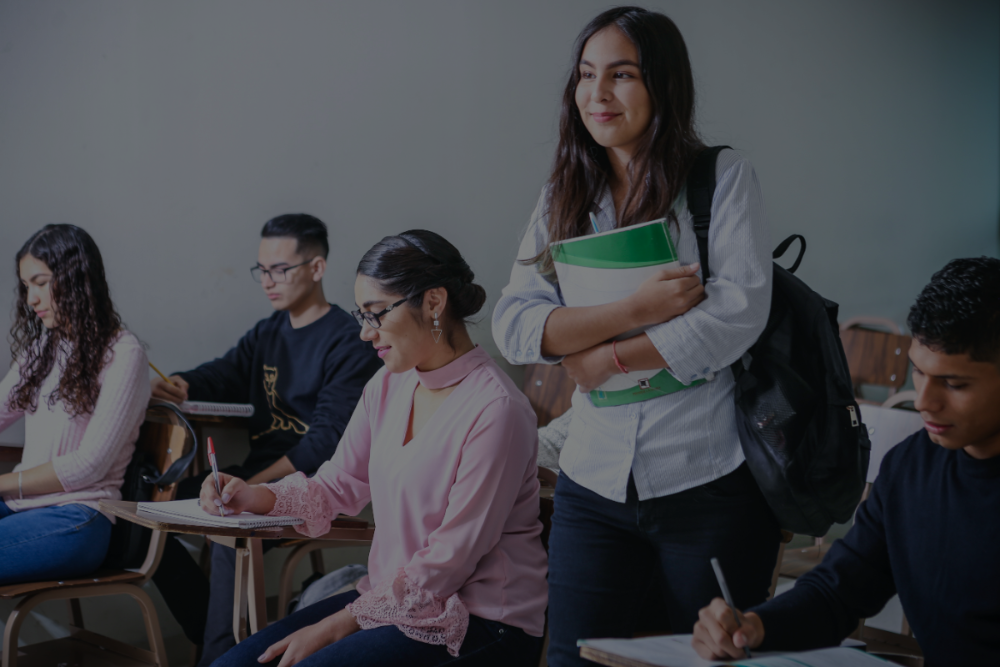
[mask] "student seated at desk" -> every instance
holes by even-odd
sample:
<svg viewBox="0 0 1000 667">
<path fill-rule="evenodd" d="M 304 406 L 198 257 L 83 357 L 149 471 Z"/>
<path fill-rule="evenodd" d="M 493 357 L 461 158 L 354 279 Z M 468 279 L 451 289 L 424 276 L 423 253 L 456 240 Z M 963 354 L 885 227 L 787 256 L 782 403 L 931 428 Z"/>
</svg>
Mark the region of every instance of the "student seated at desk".
<svg viewBox="0 0 1000 667">
<path fill-rule="evenodd" d="M 766 650 L 797 650 L 836 645 L 857 627 L 859 619 L 873 616 L 896 593 L 929 665 L 1000 665 L 1000 408 L 1000 259 L 982 257 L 954 260 L 933 276 L 910 311 L 908 323 L 913 339 L 910 355 L 917 398 L 915 402 L 926 427 L 892 449 L 884 459 L 869 498 L 859 507 L 854 525 L 844 538 L 834 543 L 820 566 L 798 580 L 791 590 L 741 615 L 742 629 L 738 630 L 729 608 L 718 598 L 701 610 L 692 644 L 702 657 L 740 657 L 744 646 Z"/>
<path fill-rule="evenodd" d="M 171 377 L 172 385 L 158 378 L 151 381 L 152 398 L 178 402 L 189 400 L 254 404 L 254 415 L 247 421 L 251 451 L 243 463 L 223 470 L 253 484 L 275 480 L 297 471 L 311 474 L 332 455 L 366 383 L 382 365 L 373 350 L 359 339 L 357 322 L 344 310 L 327 302 L 322 284 L 329 247 L 326 224 L 309 214 L 286 214 L 269 220 L 262 229 L 258 260 L 250 274 L 260 283 L 275 312 L 248 331 L 226 355 Z M 224 547 L 213 548 L 211 589 L 199 567 L 176 538 L 170 537 L 161 563 L 153 579 L 191 642 L 203 645 L 203 666 L 235 644 L 231 620 L 234 579 L 234 550 Z M 180 482 L 177 498 L 196 497 L 207 472 Z"/>
<path fill-rule="evenodd" d="M 19 293 L 11 333 L 13 366 L 0 384 L 0 431 L 25 417 L 25 443 L 21 462 L 12 473 L 0 475 L 0 585 L 84 576 L 97 569 L 106 558 L 114 517 L 98 512 L 99 500 L 121 500 L 120 488 L 139 433 L 149 395 L 147 358 L 141 343 L 125 328 L 111 300 L 100 252 L 87 232 L 71 224 L 47 225 L 30 238 L 16 254 Z"/>
<path fill-rule="evenodd" d="M 251 636 L 215 663 L 215 667 L 302 662 L 315 666 L 394 665 L 413 667 L 459 662 L 463 665 L 537 665 L 541 647 L 546 603 L 546 556 L 540 540 L 536 417 L 527 399 L 484 350 L 473 345 L 464 321 L 481 309 L 486 295 L 457 249 L 436 233 L 418 230 L 384 238 L 359 263 L 355 292 L 362 338 L 373 345 L 386 365 L 368 384 L 334 455 L 311 480 L 297 473 L 275 484 L 253 486 L 226 476 L 221 500 L 208 480 L 202 487 L 202 505 L 208 512 L 225 502 L 226 511 L 303 517 L 306 523 L 296 529 L 312 537 L 324 534 L 339 511 L 354 515 L 371 500 L 377 527 L 366 576 L 355 590 L 314 604 Z"/>
</svg>

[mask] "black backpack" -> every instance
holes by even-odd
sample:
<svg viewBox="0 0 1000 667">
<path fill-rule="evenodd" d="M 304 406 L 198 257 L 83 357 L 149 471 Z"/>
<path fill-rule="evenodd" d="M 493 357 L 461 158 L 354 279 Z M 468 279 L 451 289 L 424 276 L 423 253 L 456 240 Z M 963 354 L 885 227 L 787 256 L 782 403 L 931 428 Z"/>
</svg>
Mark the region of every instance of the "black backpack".
<svg viewBox="0 0 1000 667">
<path fill-rule="evenodd" d="M 746 462 L 782 528 L 801 534 L 823 536 L 833 524 L 849 521 L 859 503 L 866 479 L 870 450 L 867 428 L 862 424 L 837 323 L 838 305 L 820 296 L 794 275 L 807 247 L 802 235 L 792 235 L 779 244 L 772 256 L 777 260 L 796 239 L 802 243 L 800 253 L 789 270 L 774 264 L 771 308 L 765 329 L 746 355 L 731 366 L 735 380 L 735 398 L 739 435 Z M 714 192 L 717 154 L 727 145 L 702 150 L 690 172 L 687 185 L 688 206 L 692 213 L 704 282 L 709 279 L 708 236 Z"/>
<path fill-rule="evenodd" d="M 152 500 L 154 487 L 164 488 L 179 480 L 196 455 L 198 442 L 194 429 L 178 408 L 172 403 L 162 402 L 151 405 L 149 409 L 159 409 L 174 412 L 189 432 L 193 440 L 192 450 L 173 463 L 162 475 L 153 457 L 147 452 L 137 448 L 126 470 L 121 491 L 123 500 L 141 502 Z M 102 567 L 116 569 L 132 569 L 141 567 L 147 554 L 152 531 L 135 523 L 119 519 L 112 528 L 108 552 Z"/>
</svg>

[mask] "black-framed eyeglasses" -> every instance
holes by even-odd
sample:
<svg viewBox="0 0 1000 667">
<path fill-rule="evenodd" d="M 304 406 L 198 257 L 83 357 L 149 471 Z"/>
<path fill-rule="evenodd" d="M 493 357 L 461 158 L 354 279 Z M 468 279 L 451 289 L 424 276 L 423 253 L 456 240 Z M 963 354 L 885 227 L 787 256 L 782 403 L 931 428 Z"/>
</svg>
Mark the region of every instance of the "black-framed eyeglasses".
<svg viewBox="0 0 1000 667">
<path fill-rule="evenodd" d="M 286 282 L 286 272 L 290 270 L 311 263 L 311 259 L 296 265 L 279 268 L 266 269 L 258 265 L 251 268 L 250 271 L 253 278 L 256 282 L 262 282 L 262 276 L 266 274 L 274 283 L 282 283 Z"/>
<path fill-rule="evenodd" d="M 387 307 L 378 313 L 368 312 L 363 312 L 359 310 L 350 311 L 360 326 L 367 322 L 369 326 L 375 329 L 380 328 L 381 324 L 380 318 L 408 300 L 408 298 L 403 298 Z"/>
</svg>

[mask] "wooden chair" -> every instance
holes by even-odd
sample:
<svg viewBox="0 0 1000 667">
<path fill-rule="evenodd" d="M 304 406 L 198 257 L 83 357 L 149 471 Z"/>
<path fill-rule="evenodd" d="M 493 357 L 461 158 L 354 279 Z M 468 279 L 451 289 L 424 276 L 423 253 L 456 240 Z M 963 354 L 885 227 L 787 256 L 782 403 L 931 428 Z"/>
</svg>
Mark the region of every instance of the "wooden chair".
<svg viewBox="0 0 1000 667">
<path fill-rule="evenodd" d="M 908 354 L 911 338 L 902 334 L 897 325 L 891 321 L 880 318 L 857 317 L 845 321 L 840 328 L 841 341 L 844 348 L 856 396 L 862 398 L 861 385 L 888 386 L 889 397 L 893 395 L 907 382 Z M 871 327 L 889 328 L 889 332 L 875 330 Z"/>
<path fill-rule="evenodd" d="M 168 667 L 164 644 L 155 608 L 151 599 L 142 587 L 152 576 L 162 556 L 166 535 L 154 530 L 150 539 L 144 562 L 135 570 L 100 569 L 87 577 L 57 581 L 33 582 L 0 587 L 0 599 L 21 598 L 7 620 L 3 641 L 2 667 L 14 667 L 21 661 L 21 665 L 103 665 Z M 129 595 L 140 605 L 150 649 L 144 650 L 85 629 L 79 599 L 111 595 Z M 193 442 L 186 428 L 159 413 L 151 410 L 141 428 L 136 449 L 150 453 L 162 473 L 189 450 Z M 18 635 L 23 622 L 33 608 L 50 600 L 66 600 L 69 604 L 71 623 L 69 637 L 18 648 Z M 153 501 L 171 500 L 177 488 L 175 484 L 163 489 L 154 489 Z"/>
<path fill-rule="evenodd" d="M 535 364 L 526 365 L 522 389 L 535 411 L 538 418 L 538 426 L 543 427 L 555 418 L 569 410 L 573 393 L 576 389 L 576 385 L 569 377 L 561 365 Z"/>
</svg>

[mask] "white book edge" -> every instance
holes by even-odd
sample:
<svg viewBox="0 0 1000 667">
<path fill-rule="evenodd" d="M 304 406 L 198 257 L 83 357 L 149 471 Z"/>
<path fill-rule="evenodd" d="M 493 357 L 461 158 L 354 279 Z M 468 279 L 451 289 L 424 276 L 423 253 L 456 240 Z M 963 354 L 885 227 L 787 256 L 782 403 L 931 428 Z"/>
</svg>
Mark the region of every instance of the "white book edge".
<svg viewBox="0 0 1000 667">
<path fill-rule="evenodd" d="M 184 401 L 179 405 L 179 409 L 186 414 L 217 416 L 252 417 L 255 410 L 253 404 L 224 403 L 200 401 Z"/>
</svg>

